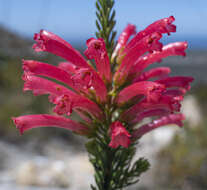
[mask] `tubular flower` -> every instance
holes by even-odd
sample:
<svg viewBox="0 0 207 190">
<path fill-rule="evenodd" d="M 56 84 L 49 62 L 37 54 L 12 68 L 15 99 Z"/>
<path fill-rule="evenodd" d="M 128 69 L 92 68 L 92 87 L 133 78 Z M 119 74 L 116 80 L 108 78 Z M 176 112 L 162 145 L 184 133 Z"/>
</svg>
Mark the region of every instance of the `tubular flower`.
<svg viewBox="0 0 207 190">
<path fill-rule="evenodd" d="M 133 84 L 123 89 L 119 94 L 117 98 L 117 103 L 120 104 L 126 103 L 128 100 L 135 96 L 140 95 L 145 95 L 149 101 L 152 100 L 158 101 L 160 96 L 161 96 L 161 92 L 164 90 L 164 86 L 158 83 L 153 82 L 149 81 L 142 81 Z"/>
<path fill-rule="evenodd" d="M 108 57 L 106 49 L 104 40 L 100 38 L 101 39 L 96 39 L 92 38 L 88 40 L 87 41 L 87 45 L 88 47 L 85 52 L 84 52 L 88 59 L 94 59 L 96 63 L 97 70 L 102 79 L 107 81 L 110 82 L 111 80 L 111 71 L 109 57 Z"/>
<path fill-rule="evenodd" d="M 171 32 L 176 32 L 176 26 L 171 23 L 174 22 L 175 18 L 172 16 L 170 16 L 170 17 L 162 19 L 159 20 L 155 22 L 150 25 L 145 29 L 137 33 L 133 39 L 127 44 L 127 48 L 129 48 L 133 46 L 140 40 L 144 37 L 155 32 L 159 32 L 161 34 L 167 33 L 169 36 Z"/>
<path fill-rule="evenodd" d="M 159 127 L 160 127 L 171 124 L 175 124 L 179 126 L 180 127 L 184 126 L 183 125 L 182 120 L 186 119 L 185 118 L 183 114 L 169 114 L 169 115 L 161 117 L 160 119 L 155 120 L 152 122 L 148 124 L 144 125 L 143 125 L 136 130 L 134 131 L 133 136 L 135 138 L 139 138 L 149 132 Z"/>
<path fill-rule="evenodd" d="M 136 29 L 135 25 L 129 24 L 128 24 L 126 28 L 124 30 L 119 37 L 117 44 L 114 51 L 113 52 L 112 59 L 116 58 L 115 57 L 119 52 L 121 50 L 124 48 L 127 42 L 131 35 L 137 34 L 136 33 Z"/>
<path fill-rule="evenodd" d="M 59 116 L 54 116 L 45 114 L 41 114 L 39 115 L 27 115 L 14 118 L 16 117 L 14 117 L 12 118 L 17 127 L 20 131 L 21 134 L 23 134 L 23 132 L 28 130 L 32 128 L 41 127 L 55 126 L 63 128 L 80 133 L 87 133 L 87 129 L 85 126 L 75 122 L 69 119 Z"/>
<path fill-rule="evenodd" d="M 41 115 L 29 115 L 13 118 L 14 122 L 21 133 L 32 128 L 51 126 L 65 128 L 83 135 L 94 137 L 104 137 L 109 136 L 105 142 L 112 148 L 116 148 L 120 146 L 129 147 L 131 142 L 141 137 L 152 130 L 168 124 L 176 124 L 181 127 L 184 116 L 180 113 L 181 103 L 194 78 L 185 76 L 170 76 L 171 70 L 169 67 L 159 67 L 147 70 L 148 66 L 160 61 L 169 56 L 186 56 L 185 51 L 187 47 L 187 42 L 177 42 L 164 45 L 159 41 L 163 35 L 172 33 L 176 31 L 176 26 L 172 24 L 175 19 L 171 16 L 155 22 L 143 30 L 137 33 L 135 26 L 130 24 L 123 30 L 111 55 L 107 50 L 104 39 L 100 38 L 99 39 L 91 38 L 86 42 L 87 48 L 84 53 L 89 60 L 86 59 L 68 43 L 53 33 L 43 30 L 33 36 L 36 43 L 33 47 L 36 52 L 45 51 L 66 59 L 57 66 L 33 60 L 23 60 L 23 69 L 24 91 L 32 91 L 34 95 L 49 95 L 49 100 L 54 106 L 53 111 L 55 115 L 39 114 Z M 144 119 L 153 117 L 153 121 L 138 128 L 135 126 Z M 72 112 L 76 112 L 80 117 L 81 121 L 74 121 L 70 119 Z M 107 134 L 99 134 L 104 131 Z M 95 61 L 95 66 L 91 61 Z"/>
<path fill-rule="evenodd" d="M 168 67 L 157 67 L 159 68 L 154 68 L 149 70 L 149 71 L 144 72 L 139 76 L 134 79 L 133 82 L 143 81 L 148 80 L 152 78 L 162 78 L 167 75 L 171 72 L 171 69 Z"/>
<path fill-rule="evenodd" d="M 111 142 L 110 142 L 109 146 L 113 148 L 117 148 L 118 146 L 122 146 L 126 148 L 130 145 L 130 138 L 131 136 L 126 129 L 122 124 L 121 122 L 117 121 L 116 121 L 112 123 L 110 127 Z"/>
</svg>

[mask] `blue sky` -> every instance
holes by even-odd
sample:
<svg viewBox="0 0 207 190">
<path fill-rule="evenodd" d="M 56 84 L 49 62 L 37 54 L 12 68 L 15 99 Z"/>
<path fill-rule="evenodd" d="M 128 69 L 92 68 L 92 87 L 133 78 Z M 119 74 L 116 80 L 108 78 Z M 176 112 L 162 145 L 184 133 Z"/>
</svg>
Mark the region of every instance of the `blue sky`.
<svg viewBox="0 0 207 190">
<path fill-rule="evenodd" d="M 0 0 L 0 23 L 18 33 L 29 37 L 33 36 L 33 34 L 43 28 L 53 32 L 63 37 L 73 41 L 85 40 L 89 37 L 94 36 L 95 26 L 95 0 Z M 123 28 L 128 23 L 136 24 L 138 30 L 143 28 L 154 21 L 158 19 L 172 15 L 176 17 L 177 33 L 173 36 L 190 36 L 207 38 L 207 0 L 116 0 L 115 8 L 117 14 L 116 18 L 117 22 L 116 28 L 119 34 Z"/>
</svg>

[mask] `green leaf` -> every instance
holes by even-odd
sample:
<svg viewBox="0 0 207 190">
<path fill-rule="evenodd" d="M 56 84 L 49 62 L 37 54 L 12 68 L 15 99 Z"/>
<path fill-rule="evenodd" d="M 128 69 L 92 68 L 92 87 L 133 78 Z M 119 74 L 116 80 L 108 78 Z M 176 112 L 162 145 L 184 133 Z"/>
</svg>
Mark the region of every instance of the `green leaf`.
<svg viewBox="0 0 207 190">
<path fill-rule="evenodd" d="M 114 30 L 115 23 L 115 10 L 113 10 L 114 2 L 114 0 L 97 0 L 96 5 L 97 10 L 96 11 L 97 20 L 96 21 L 96 26 L 98 31 L 96 32 L 96 36 L 99 37 L 103 38 L 106 44 L 107 52 L 108 50 L 108 55 L 111 56 L 114 46 L 115 42 L 114 41 L 116 33 Z"/>
</svg>

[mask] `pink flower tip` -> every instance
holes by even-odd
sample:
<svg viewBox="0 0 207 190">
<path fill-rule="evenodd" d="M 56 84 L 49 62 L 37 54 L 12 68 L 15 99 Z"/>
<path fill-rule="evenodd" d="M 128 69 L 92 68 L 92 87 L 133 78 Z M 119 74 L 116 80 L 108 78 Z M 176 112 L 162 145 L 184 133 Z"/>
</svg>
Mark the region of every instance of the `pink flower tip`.
<svg viewBox="0 0 207 190">
<path fill-rule="evenodd" d="M 87 40 L 86 43 L 88 48 L 86 49 L 84 53 L 88 59 L 93 59 L 97 56 L 103 56 L 103 54 L 107 52 L 106 51 L 104 40 L 101 38 L 97 39 L 93 38 L 91 38 Z"/>
<path fill-rule="evenodd" d="M 23 125 L 20 120 L 19 121 L 17 117 L 13 117 L 10 119 L 12 119 L 16 127 L 19 131 L 22 136 L 24 132 Z"/>
<path fill-rule="evenodd" d="M 37 65 L 36 61 L 32 60 L 26 60 L 22 59 L 23 66 L 23 70 L 27 72 L 32 72 L 37 66 Z"/>
<path fill-rule="evenodd" d="M 126 148 L 130 145 L 131 141 L 130 140 L 131 135 L 129 133 L 120 121 L 116 121 L 112 123 L 110 127 L 111 138 L 111 142 L 110 142 L 109 146 L 113 148 L 117 148 L 118 146 L 122 146 Z"/>
<path fill-rule="evenodd" d="M 175 45 L 175 51 L 177 54 L 178 55 L 184 56 L 185 57 L 186 56 L 186 52 L 185 51 L 188 47 L 188 43 L 186 42 L 177 42 L 175 43 L 176 47 Z"/>
<path fill-rule="evenodd" d="M 44 51 L 46 50 L 45 43 L 44 45 L 45 37 L 43 37 L 49 35 L 49 34 L 48 32 L 44 30 L 40 30 L 40 31 L 39 33 L 35 33 L 33 38 L 37 43 L 33 45 L 33 49 L 37 52 Z"/>
<path fill-rule="evenodd" d="M 171 23 L 175 21 L 175 20 L 174 16 L 170 16 L 170 17 L 164 19 L 164 21 L 166 24 L 165 28 L 166 27 L 165 29 L 168 35 L 170 35 L 170 32 L 176 32 L 176 26 Z"/>
</svg>

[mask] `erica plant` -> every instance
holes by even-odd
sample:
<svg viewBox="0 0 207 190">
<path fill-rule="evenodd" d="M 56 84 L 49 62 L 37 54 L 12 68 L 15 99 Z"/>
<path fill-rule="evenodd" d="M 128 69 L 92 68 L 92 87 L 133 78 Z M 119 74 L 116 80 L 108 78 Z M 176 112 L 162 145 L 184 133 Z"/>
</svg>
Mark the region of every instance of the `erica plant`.
<svg viewBox="0 0 207 190">
<path fill-rule="evenodd" d="M 23 60 L 23 69 L 24 91 L 31 90 L 36 95 L 49 94 L 49 101 L 55 105 L 53 110 L 54 115 L 43 114 L 37 115 L 26 115 L 13 118 L 14 122 L 21 133 L 32 128 L 41 127 L 59 127 L 67 129 L 77 134 L 85 136 L 88 140 L 86 147 L 89 154 L 90 162 L 94 165 L 96 185 L 91 185 L 92 190 L 110 190 L 121 189 L 135 183 L 139 180 L 139 176 L 149 168 L 149 164 L 147 160 L 143 158 L 138 159 L 132 163 L 132 159 L 135 154 L 138 141 L 142 136 L 154 129 L 170 124 L 175 124 L 181 127 L 184 119 L 184 115 L 179 113 L 181 105 L 180 104 L 185 94 L 190 88 L 190 84 L 193 80 L 193 77 L 179 76 L 169 76 L 171 69 L 168 67 L 159 67 L 146 70 L 148 66 L 156 62 L 160 62 L 164 58 L 170 56 L 185 56 L 185 51 L 187 47 L 187 42 L 176 42 L 164 46 L 160 41 L 162 35 L 176 32 L 176 26 L 172 24 L 175 20 L 173 16 L 156 21 L 142 31 L 136 32 L 136 26 L 128 24 L 119 37 L 115 45 L 115 11 L 113 10 L 114 0 L 97 0 L 96 5 L 97 9 L 96 13 L 97 17 L 96 25 L 98 30 L 96 34 L 97 38 L 91 38 L 86 41 L 87 48 L 84 52 L 86 59 L 66 41 L 54 34 L 45 30 L 41 30 L 40 33 L 33 35 L 36 42 L 33 47 L 36 52 L 46 51 L 64 58 L 67 62 L 61 62 L 56 66 L 32 60 Z M 82 121 L 75 121 L 70 118 L 72 112 L 78 113 Z M 146 118 L 153 118 L 152 122 L 145 124 L 139 124 Z M 54 82 L 54 79 L 59 82 Z"/>
</svg>

